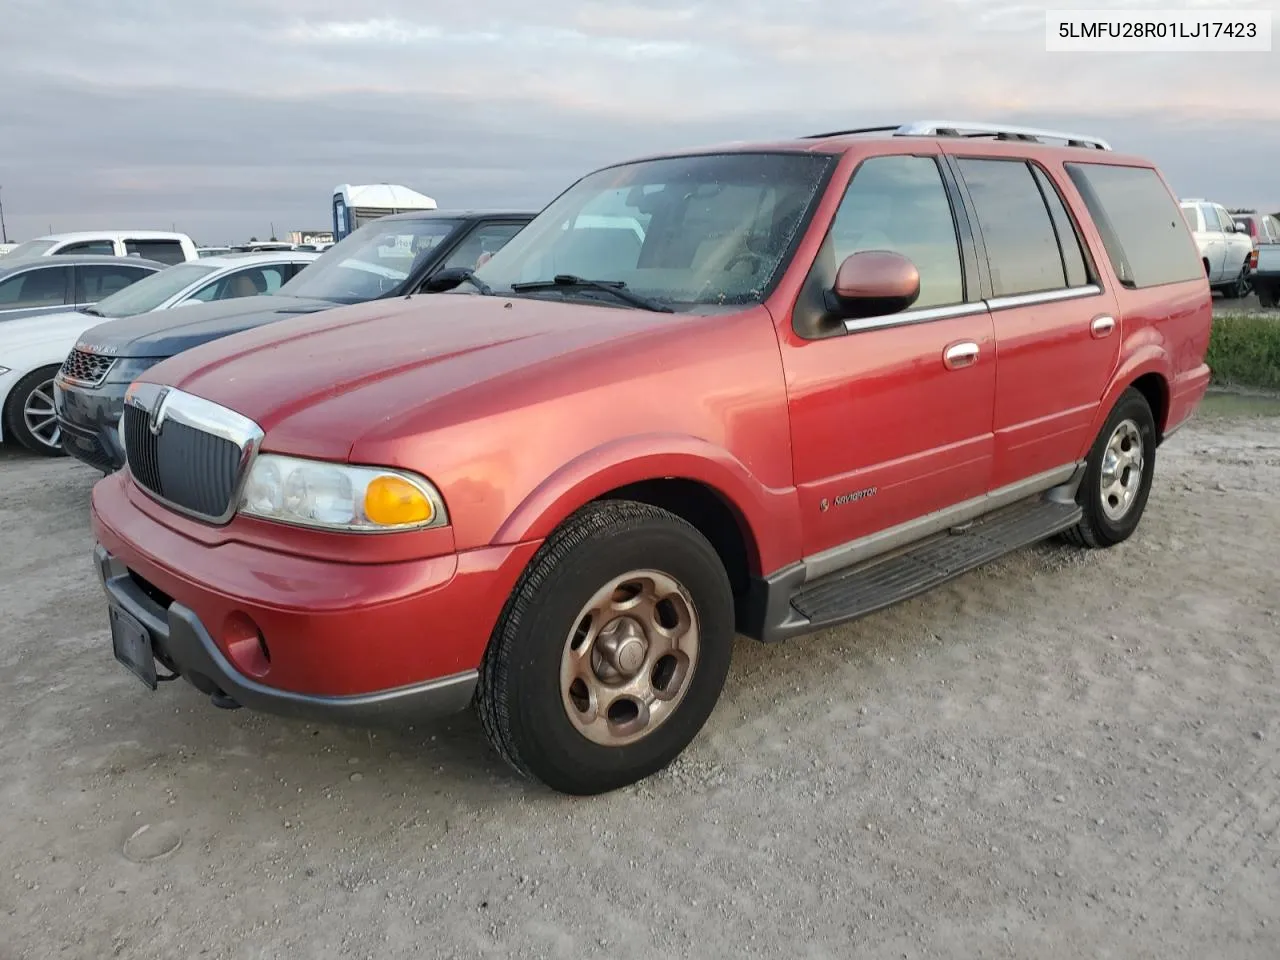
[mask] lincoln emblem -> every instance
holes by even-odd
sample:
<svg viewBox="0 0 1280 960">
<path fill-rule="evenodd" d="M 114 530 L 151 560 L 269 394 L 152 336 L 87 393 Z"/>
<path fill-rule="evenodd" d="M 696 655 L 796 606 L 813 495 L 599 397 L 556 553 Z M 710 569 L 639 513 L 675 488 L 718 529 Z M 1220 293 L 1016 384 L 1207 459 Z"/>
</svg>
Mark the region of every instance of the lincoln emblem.
<svg viewBox="0 0 1280 960">
<path fill-rule="evenodd" d="M 158 436 L 162 428 L 164 413 L 164 404 L 170 389 L 166 387 L 160 390 L 151 409 L 148 424 L 151 434 Z"/>
</svg>

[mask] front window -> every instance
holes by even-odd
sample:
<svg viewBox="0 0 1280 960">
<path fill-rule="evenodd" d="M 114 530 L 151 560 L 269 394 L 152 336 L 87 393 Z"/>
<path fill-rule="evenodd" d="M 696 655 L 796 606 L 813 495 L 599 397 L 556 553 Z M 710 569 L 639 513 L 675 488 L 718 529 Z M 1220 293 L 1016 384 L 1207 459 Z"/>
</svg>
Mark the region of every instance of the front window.
<svg viewBox="0 0 1280 960">
<path fill-rule="evenodd" d="M 476 279 L 499 294 L 575 297 L 614 305 L 619 300 L 588 286 L 563 285 L 550 290 L 521 287 L 553 283 L 558 276 L 625 284 L 627 290 L 672 309 L 714 305 L 740 305 L 762 302 L 787 265 L 799 230 L 819 196 L 836 158 L 823 154 L 792 152 L 699 155 L 642 161 L 596 171 L 567 190 L 475 273 Z"/>
<path fill-rule="evenodd" d="M 16 259 L 28 257 L 42 256 L 56 246 L 56 241 L 46 240 L 31 240 L 19 244 L 12 249 L 7 256 Z"/>
<path fill-rule="evenodd" d="M 218 268 L 194 262 L 174 266 L 155 273 L 99 301 L 92 310 L 93 314 L 108 318 L 119 318 L 132 316 L 152 311 L 177 294 L 202 278 L 214 272 Z"/>
<path fill-rule="evenodd" d="M 381 219 L 367 224 L 330 248 L 277 291 L 281 295 L 351 304 L 367 301 L 397 291 L 404 281 L 457 227 L 459 221 L 442 218 L 424 218 L 400 220 Z"/>
</svg>

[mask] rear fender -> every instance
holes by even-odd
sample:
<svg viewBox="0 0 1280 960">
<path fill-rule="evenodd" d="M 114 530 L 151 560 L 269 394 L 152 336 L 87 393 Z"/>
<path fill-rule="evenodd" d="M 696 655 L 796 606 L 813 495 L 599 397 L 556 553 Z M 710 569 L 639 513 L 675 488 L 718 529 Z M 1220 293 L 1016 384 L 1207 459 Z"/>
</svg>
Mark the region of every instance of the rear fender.
<svg viewBox="0 0 1280 960">
<path fill-rule="evenodd" d="M 1163 347 L 1155 343 L 1148 343 L 1142 345 L 1128 355 L 1115 372 L 1098 407 L 1085 447 L 1077 453 L 1080 458 L 1087 457 L 1094 441 L 1112 410 L 1125 390 L 1139 378 L 1150 373 L 1158 374 L 1163 381 L 1165 397 L 1164 412 L 1168 413 L 1170 384 L 1174 381 L 1171 361 Z M 1157 418 L 1157 431 L 1162 434 L 1166 426 L 1159 411 L 1155 411 Z"/>
</svg>

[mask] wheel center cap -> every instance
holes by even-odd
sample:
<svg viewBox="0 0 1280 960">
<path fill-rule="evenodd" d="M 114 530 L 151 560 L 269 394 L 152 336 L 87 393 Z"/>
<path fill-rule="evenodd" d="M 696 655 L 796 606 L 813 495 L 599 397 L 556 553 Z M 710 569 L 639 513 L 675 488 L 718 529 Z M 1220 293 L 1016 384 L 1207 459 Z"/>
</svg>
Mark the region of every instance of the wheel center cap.
<svg viewBox="0 0 1280 960">
<path fill-rule="evenodd" d="M 648 644 L 640 624 L 628 617 L 621 617 L 604 626 L 597 640 L 596 645 L 605 661 L 614 671 L 626 677 L 634 676 L 642 666 L 648 653 Z"/>
</svg>

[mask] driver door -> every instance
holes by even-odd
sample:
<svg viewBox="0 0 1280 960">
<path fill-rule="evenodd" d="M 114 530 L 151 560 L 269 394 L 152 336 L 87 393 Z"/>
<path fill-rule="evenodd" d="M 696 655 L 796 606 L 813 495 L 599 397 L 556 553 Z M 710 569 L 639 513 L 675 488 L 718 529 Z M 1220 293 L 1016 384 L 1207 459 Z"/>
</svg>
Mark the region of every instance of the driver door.
<svg viewBox="0 0 1280 960">
<path fill-rule="evenodd" d="M 887 155 L 867 158 L 856 168 L 809 279 L 829 289 L 842 259 L 859 250 L 891 250 L 912 259 L 921 276 L 921 294 L 913 306 L 902 313 L 845 322 L 838 334 L 805 340 L 790 322 L 784 328 L 782 358 L 789 392 L 794 474 L 802 511 L 805 556 L 856 545 L 862 539 L 986 493 L 992 470 L 996 360 L 992 319 L 979 295 L 973 259 L 951 175 L 934 156 Z"/>
</svg>

